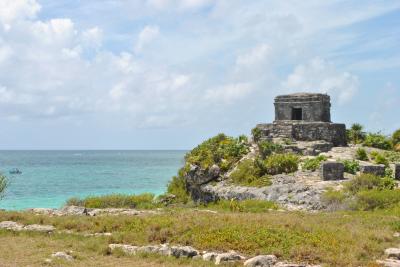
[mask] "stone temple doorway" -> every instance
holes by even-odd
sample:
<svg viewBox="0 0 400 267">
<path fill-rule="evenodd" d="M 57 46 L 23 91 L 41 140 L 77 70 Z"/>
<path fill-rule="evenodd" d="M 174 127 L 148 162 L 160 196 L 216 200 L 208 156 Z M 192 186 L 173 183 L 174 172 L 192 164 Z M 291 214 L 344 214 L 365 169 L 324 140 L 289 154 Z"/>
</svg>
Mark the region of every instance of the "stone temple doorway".
<svg viewBox="0 0 400 267">
<path fill-rule="evenodd" d="M 303 117 L 302 108 L 292 108 L 292 120 L 303 120 Z"/>
</svg>

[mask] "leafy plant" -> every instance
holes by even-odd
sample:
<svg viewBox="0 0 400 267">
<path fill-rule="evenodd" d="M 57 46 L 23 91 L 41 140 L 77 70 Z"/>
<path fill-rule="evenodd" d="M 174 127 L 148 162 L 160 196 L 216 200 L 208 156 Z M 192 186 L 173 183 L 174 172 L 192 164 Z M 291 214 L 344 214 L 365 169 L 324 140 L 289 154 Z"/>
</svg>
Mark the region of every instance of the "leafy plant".
<svg viewBox="0 0 400 267">
<path fill-rule="evenodd" d="M 274 143 L 270 141 L 263 141 L 258 144 L 258 145 L 261 157 L 264 159 L 271 155 L 271 154 L 277 152 L 275 153 L 281 152 L 283 151 L 283 147 L 279 144 Z"/>
<path fill-rule="evenodd" d="M 372 174 L 362 174 L 358 176 L 357 176 L 345 184 L 345 189 L 349 192 L 354 195 L 360 191 L 378 189 L 378 190 L 389 189 L 393 189 L 394 187 L 394 182 L 391 178 L 390 180 L 379 177 Z"/>
<path fill-rule="evenodd" d="M 358 161 L 354 160 L 343 160 L 342 162 L 344 165 L 344 171 L 351 174 L 356 174 L 356 172 L 360 170 L 360 167 Z"/>
<path fill-rule="evenodd" d="M 392 141 L 393 145 L 397 145 L 400 144 L 400 129 L 396 130 L 392 135 Z"/>
<path fill-rule="evenodd" d="M 261 137 L 262 137 L 262 130 L 260 128 L 256 127 L 251 130 L 253 131 L 251 131 L 254 142 L 258 143 L 259 142 Z"/>
<path fill-rule="evenodd" d="M 347 136 L 349 141 L 354 144 L 358 144 L 363 142 L 365 138 L 365 132 L 363 132 L 363 127 L 361 124 L 355 123 L 353 124 L 352 124 L 350 129 L 347 132 Z"/>
<path fill-rule="evenodd" d="M 382 164 L 386 166 L 387 167 L 389 166 L 389 162 L 387 158 L 383 155 L 384 154 L 379 153 L 374 157 L 374 162 L 377 164 Z"/>
<path fill-rule="evenodd" d="M 71 205 L 82 206 L 88 208 L 129 208 L 148 209 L 152 209 L 157 207 L 154 201 L 154 195 L 150 193 L 146 193 L 138 195 L 130 195 L 116 194 L 101 196 L 94 196 L 83 198 L 85 199 L 73 198 L 69 199 L 66 204 Z"/>
<path fill-rule="evenodd" d="M 369 160 L 368 155 L 365 149 L 363 148 L 358 148 L 356 151 L 356 159 L 363 161 L 367 161 Z"/>
<path fill-rule="evenodd" d="M 400 190 L 389 190 L 387 189 L 381 190 L 373 189 L 375 190 L 362 191 L 358 193 L 356 197 L 356 201 L 353 207 L 358 210 L 369 210 L 389 208 L 399 204 L 400 202 Z"/>
<path fill-rule="evenodd" d="M 368 133 L 365 138 L 364 142 L 362 143 L 366 146 L 373 147 L 386 150 L 390 150 L 393 146 L 391 140 L 385 136 L 379 133 Z"/>
<path fill-rule="evenodd" d="M 313 171 L 317 170 L 320 166 L 321 162 L 326 161 L 327 159 L 327 157 L 323 155 L 320 155 L 314 158 L 306 159 L 305 159 L 302 166 L 304 170 L 308 170 Z"/>
<path fill-rule="evenodd" d="M 174 176 L 170 182 L 168 184 L 167 188 L 167 192 L 170 194 L 175 195 L 176 198 L 175 199 L 176 202 L 186 203 L 189 201 L 190 197 L 186 190 L 186 186 L 184 178 L 181 176 Z"/>
<path fill-rule="evenodd" d="M 274 175 L 284 173 L 292 173 L 298 170 L 299 158 L 297 155 L 291 153 L 288 153 L 284 154 L 274 154 L 269 157 L 265 160 L 265 166 L 267 169 L 268 174 Z"/>
<path fill-rule="evenodd" d="M 0 173 L 0 200 L 4 195 L 4 193 L 9 184 L 8 180 L 6 176 Z"/>
<path fill-rule="evenodd" d="M 235 170 L 230 176 L 231 181 L 235 184 L 246 186 L 250 186 L 259 187 L 267 186 L 271 184 L 270 178 L 265 169 L 260 162 L 256 160 L 252 160 L 248 159 L 241 162 L 239 164 Z"/>
</svg>

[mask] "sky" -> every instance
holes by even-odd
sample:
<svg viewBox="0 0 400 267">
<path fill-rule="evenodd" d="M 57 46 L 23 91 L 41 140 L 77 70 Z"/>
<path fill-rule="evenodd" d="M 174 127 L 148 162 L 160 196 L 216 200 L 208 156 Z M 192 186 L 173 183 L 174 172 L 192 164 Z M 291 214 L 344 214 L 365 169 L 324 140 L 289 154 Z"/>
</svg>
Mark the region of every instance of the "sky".
<svg viewBox="0 0 400 267">
<path fill-rule="evenodd" d="M 291 0 L 64 0 L 0 0 L 0 149 L 190 149 L 205 139 L 221 132 L 231 135 L 248 134 L 257 123 L 271 122 L 274 118 L 273 100 L 276 95 L 297 92 L 323 92 L 332 96 L 332 121 L 349 124 L 356 122 L 363 124 L 368 131 L 379 131 L 389 134 L 400 126 L 400 0 L 309 0 L 305 1 Z"/>
</svg>

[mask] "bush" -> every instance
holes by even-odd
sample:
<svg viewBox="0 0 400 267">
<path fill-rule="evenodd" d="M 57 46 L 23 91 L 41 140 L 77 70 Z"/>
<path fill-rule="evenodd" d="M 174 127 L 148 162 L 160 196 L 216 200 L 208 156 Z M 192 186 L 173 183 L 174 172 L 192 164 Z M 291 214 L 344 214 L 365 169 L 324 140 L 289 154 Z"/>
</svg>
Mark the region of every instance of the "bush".
<svg viewBox="0 0 400 267">
<path fill-rule="evenodd" d="M 8 185 L 8 181 L 7 177 L 0 173 L 0 200 L 4 195 L 4 193 Z"/>
<path fill-rule="evenodd" d="M 168 184 L 167 189 L 167 193 L 174 195 L 176 197 L 173 201 L 180 202 L 185 204 L 189 201 L 190 197 L 186 190 L 186 186 L 184 178 L 181 176 L 174 176 L 170 182 Z"/>
<path fill-rule="evenodd" d="M 254 128 L 253 128 L 251 132 L 252 132 L 252 135 L 254 142 L 258 143 L 259 142 L 261 137 L 262 137 L 262 130 L 260 128 L 256 127 Z"/>
<path fill-rule="evenodd" d="M 350 142 L 354 144 L 358 144 L 363 142 L 365 138 L 365 134 L 363 131 L 363 127 L 361 124 L 355 123 L 354 123 L 348 131 L 347 129 L 347 137 L 349 141 Z"/>
<path fill-rule="evenodd" d="M 317 170 L 320 166 L 321 162 L 326 161 L 327 159 L 327 157 L 322 155 L 320 155 L 314 158 L 306 159 L 305 159 L 302 166 L 304 170 L 308 170 L 313 171 Z"/>
<path fill-rule="evenodd" d="M 292 173 L 298 170 L 299 157 L 291 153 L 287 153 L 285 154 L 275 154 L 266 159 L 265 164 L 268 174 L 274 175 L 284 173 Z"/>
<path fill-rule="evenodd" d="M 370 174 L 362 174 L 358 176 L 357 176 L 350 181 L 346 183 L 345 182 L 345 187 L 346 191 L 347 191 L 354 195 L 361 191 L 368 190 L 372 190 L 376 189 L 378 190 L 389 189 L 393 189 L 394 187 L 394 183 L 393 179 L 387 179 L 383 178 Z"/>
<path fill-rule="evenodd" d="M 394 206 L 400 203 L 400 190 L 390 190 L 386 189 L 384 190 L 380 190 L 374 189 L 376 190 L 363 191 L 359 192 L 356 197 L 356 201 L 353 208 L 360 210 L 369 210 L 389 208 Z"/>
<path fill-rule="evenodd" d="M 392 135 L 392 141 L 393 145 L 397 145 L 400 144 L 400 129 L 396 130 Z"/>
<path fill-rule="evenodd" d="M 263 141 L 259 143 L 258 146 L 260 153 L 261 157 L 264 159 L 271 155 L 271 154 L 281 152 L 283 151 L 283 147 L 281 145 L 273 143 L 274 142 L 268 141 Z"/>
<path fill-rule="evenodd" d="M 387 158 L 383 155 L 384 154 L 379 153 L 374 156 L 374 162 L 377 164 L 382 164 L 386 166 L 387 167 L 389 166 L 389 162 Z"/>
<path fill-rule="evenodd" d="M 149 193 L 146 193 L 138 195 L 130 195 L 116 194 L 101 196 L 95 196 L 87 197 L 83 199 L 75 198 L 69 199 L 66 204 L 71 205 L 82 206 L 88 208 L 130 208 L 147 209 L 151 209 L 156 207 L 154 200 L 154 195 Z"/>
<path fill-rule="evenodd" d="M 267 186 L 271 184 L 270 178 L 267 174 L 265 170 L 262 166 L 259 161 L 256 161 L 248 159 L 241 162 L 239 164 L 235 170 L 230 176 L 231 180 L 234 184 L 246 186 L 251 186 L 260 187 Z"/>
<path fill-rule="evenodd" d="M 345 160 L 341 162 L 344 164 L 344 171 L 351 174 L 356 174 L 360 169 L 360 167 L 358 161 L 354 160 Z"/>
<path fill-rule="evenodd" d="M 356 151 L 356 159 L 363 161 L 367 161 L 369 160 L 366 150 L 363 148 L 358 148 Z"/>
<path fill-rule="evenodd" d="M 199 166 L 204 169 L 208 169 L 215 164 L 219 166 L 222 171 L 226 171 L 243 156 L 249 151 L 249 145 L 247 142 L 247 138 L 242 136 L 238 138 L 229 137 L 223 134 L 220 134 L 216 136 L 207 140 L 198 146 L 188 153 L 187 153 L 185 157 L 186 165 L 194 164 Z"/>
<path fill-rule="evenodd" d="M 365 139 L 363 144 L 366 146 L 382 149 L 386 150 L 390 150 L 392 147 L 392 143 L 390 139 L 383 135 L 379 133 L 368 133 Z"/>
<path fill-rule="evenodd" d="M 322 194 L 321 199 L 321 200 L 329 209 L 334 210 L 340 209 L 340 208 L 344 203 L 346 199 L 347 196 L 346 195 L 343 191 L 339 191 L 333 190 L 330 188 Z"/>
<path fill-rule="evenodd" d="M 395 151 L 383 151 L 383 155 L 389 160 L 389 162 L 395 163 L 396 162 L 400 162 L 400 153 Z M 400 147 L 400 144 L 397 145 Z"/>
</svg>

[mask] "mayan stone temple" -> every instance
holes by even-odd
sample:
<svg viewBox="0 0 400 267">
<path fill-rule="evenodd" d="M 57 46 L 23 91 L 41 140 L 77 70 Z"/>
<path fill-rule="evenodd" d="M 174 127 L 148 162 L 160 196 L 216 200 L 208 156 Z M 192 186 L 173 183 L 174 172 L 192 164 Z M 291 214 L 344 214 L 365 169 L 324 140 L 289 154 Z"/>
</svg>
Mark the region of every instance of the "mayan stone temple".
<svg viewBox="0 0 400 267">
<path fill-rule="evenodd" d="M 288 145 L 287 149 L 291 147 L 295 150 L 300 150 L 305 154 L 313 155 L 322 152 L 329 151 L 332 147 L 339 146 L 346 146 L 346 129 L 345 124 L 331 122 L 330 107 L 331 109 L 330 96 L 325 94 L 307 93 L 294 93 L 296 94 L 282 95 L 275 97 L 275 121 L 272 123 L 256 125 L 262 132 L 262 138 L 267 139 L 286 139 L 292 142 L 296 142 L 296 145 Z"/>
</svg>

